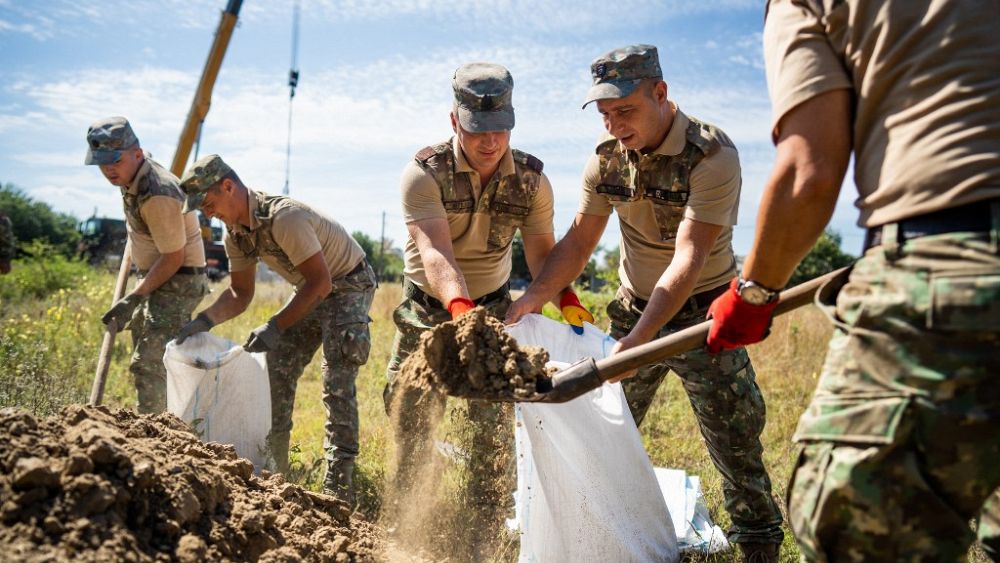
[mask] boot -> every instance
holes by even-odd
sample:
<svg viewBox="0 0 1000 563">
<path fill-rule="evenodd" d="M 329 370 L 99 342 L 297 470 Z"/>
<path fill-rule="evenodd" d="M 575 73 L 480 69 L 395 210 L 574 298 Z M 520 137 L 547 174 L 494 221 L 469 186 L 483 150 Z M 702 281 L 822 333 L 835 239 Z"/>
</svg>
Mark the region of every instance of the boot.
<svg viewBox="0 0 1000 563">
<path fill-rule="evenodd" d="M 354 459 L 336 459 L 328 461 L 328 467 L 324 482 L 323 492 L 344 502 L 353 508 L 355 503 L 355 496 L 353 486 L 353 477 Z"/>
<path fill-rule="evenodd" d="M 738 544 L 743 554 L 745 563 L 777 563 L 779 559 L 780 544 L 770 543 L 747 542 Z"/>
<path fill-rule="evenodd" d="M 271 432 L 267 438 L 267 446 L 272 459 L 274 471 L 283 474 L 287 474 L 289 467 L 288 455 L 290 439 L 290 432 Z"/>
</svg>

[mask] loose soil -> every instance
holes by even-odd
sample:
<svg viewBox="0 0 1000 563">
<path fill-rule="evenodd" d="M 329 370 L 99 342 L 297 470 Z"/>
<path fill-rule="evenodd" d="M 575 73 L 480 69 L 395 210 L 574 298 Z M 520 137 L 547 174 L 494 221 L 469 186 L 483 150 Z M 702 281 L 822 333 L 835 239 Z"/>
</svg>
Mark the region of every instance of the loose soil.
<svg viewBox="0 0 1000 563">
<path fill-rule="evenodd" d="M 486 308 L 478 307 L 455 320 L 443 323 L 422 335 L 418 350 L 408 358 L 400 368 L 404 384 L 442 390 L 450 395 L 462 397 L 527 400 L 537 395 L 538 382 L 548 377 L 545 365 L 549 358 L 548 352 L 541 348 L 530 346 L 519 347 L 515 339 L 506 332 L 502 322 L 488 314 Z"/>
<path fill-rule="evenodd" d="M 252 463 L 237 456 L 232 446 L 201 442 L 182 421 L 169 414 L 139 415 L 127 410 L 70 406 L 58 415 L 39 420 L 25 411 L 9 408 L 0 410 L 0 553 L 5 561 L 354 561 L 382 560 L 383 534 L 370 523 L 351 518 L 350 509 L 335 499 L 299 488 L 275 474 L 254 475 Z"/>
<path fill-rule="evenodd" d="M 452 401 L 446 409 L 446 395 L 469 398 L 510 397 L 525 398 L 535 395 L 537 379 L 544 376 L 548 353 L 539 348 L 519 348 L 515 340 L 505 331 L 502 323 L 481 306 L 453 321 L 443 323 L 421 335 L 419 346 L 401 365 L 390 413 L 396 444 L 396 473 L 384 499 L 383 521 L 394 544 L 434 560 L 461 561 L 510 561 L 517 557 L 517 534 L 507 530 L 505 520 L 513 516 L 514 462 L 513 411 L 511 403 L 482 400 Z"/>
</svg>

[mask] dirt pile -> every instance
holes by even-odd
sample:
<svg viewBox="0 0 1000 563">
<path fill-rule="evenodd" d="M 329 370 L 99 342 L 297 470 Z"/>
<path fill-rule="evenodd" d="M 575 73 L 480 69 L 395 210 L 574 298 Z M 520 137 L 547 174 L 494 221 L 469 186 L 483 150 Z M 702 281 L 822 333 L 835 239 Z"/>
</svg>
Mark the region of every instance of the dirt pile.
<svg viewBox="0 0 1000 563">
<path fill-rule="evenodd" d="M 506 332 L 501 321 L 489 315 L 485 308 L 478 307 L 455 320 L 443 323 L 422 335 L 418 350 L 408 358 L 400 368 L 405 384 L 440 389 L 453 396 L 486 398 L 491 397 L 503 397 L 524 400 L 536 395 L 538 382 L 548 377 L 545 365 L 549 358 L 545 349 L 529 346 L 519 347 L 515 339 Z"/>
<path fill-rule="evenodd" d="M 5 561 L 141 561 L 164 560 L 191 561 L 368 561 L 380 559 L 381 534 L 370 524 L 350 518 L 349 508 L 332 499 L 285 482 L 281 475 L 254 476 L 252 463 L 238 457 L 231 446 L 201 442 L 184 423 L 170 414 L 138 415 L 129 411 L 75 406 L 66 408 L 60 415 L 38 420 L 29 413 L 11 408 L 0 410 L 0 550 Z"/>
</svg>

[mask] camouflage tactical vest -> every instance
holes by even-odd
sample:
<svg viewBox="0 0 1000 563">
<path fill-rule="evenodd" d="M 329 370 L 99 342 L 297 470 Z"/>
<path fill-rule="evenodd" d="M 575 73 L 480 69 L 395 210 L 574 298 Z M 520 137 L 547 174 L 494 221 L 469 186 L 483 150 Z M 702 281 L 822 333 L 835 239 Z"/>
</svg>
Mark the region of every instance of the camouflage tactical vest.
<svg viewBox="0 0 1000 563">
<path fill-rule="evenodd" d="M 278 211 L 288 208 L 306 208 L 303 204 L 284 196 L 267 194 L 262 192 L 253 192 L 257 203 L 257 208 L 254 214 L 259 226 L 252 230 L 236 230 L 229 228 L 228 233 L 235 244 L 247 257 L 265 258 L 265 256 L 272 257 L 286 270 L 290 272 L 297 272 L 296 268 L 287 255 L 276 242 L 272 233 L 273 220 Z"/>
<path fill-rule="evenodd" d="M 179 186 L 179 180 L 158 163 L 147 157 L 144 161 L 149 164 L 149 168 L 139 180 L 137 189 L 135 194 L 131 194 L 124 188 L 122 189 L 124 213 L 131 229 L 135 232 L 145 235 L 151 235 L 149 227 L 141 215 L 141 207 L 150 198 L 156 196 L 167 196 L 178 200 L 183 204 L 185 197 Z"/>
<path fill-rule="evenodd" d="M 477 203 L 468 173 L 456 174 L 452 140 L 432 146 L 426 147 L 416 154 L 415 159 L 420 166 L 431 174 L 441 189 L 442 199 L 446 212 L 450 214 L 465 213 L 489 213 L 491 218 L 487 249 L 494 250 L 506 248 L 512 243 L 516 230 L 523 225 L 530 211 L 539 187 L 543 162 L 527 153 L 512 148 L 515 172 L 485 186 Z"/>
<path fill-rule="evenodd" d="M 653 153 L 641 156 L 637 151 L 623 150 L 617 139 L 611 139 L 598 145 L 596 151 L 600 158 L 600 182 L 595 191 L 611 199 L 612 204 L 618 203 L 635 202 L 645 199 L 652 201 L 657 224 L 663 241 L 674 239 L 689 198 L 691 172 L 705 157 L 713 155 L 723 146 L 734 147 L 732 142 L 720 129 L 689 117 L 685 146 L 679 154 L 672 156 Z"/>
</svg>

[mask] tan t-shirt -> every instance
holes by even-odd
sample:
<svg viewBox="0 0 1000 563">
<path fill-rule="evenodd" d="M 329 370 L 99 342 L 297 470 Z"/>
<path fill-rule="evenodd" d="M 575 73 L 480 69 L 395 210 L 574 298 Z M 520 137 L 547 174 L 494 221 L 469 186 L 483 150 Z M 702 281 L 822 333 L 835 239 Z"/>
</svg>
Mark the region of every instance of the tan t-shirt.
<svg viewBox="0 0 1000 563">
<path fill-rule="evenodd" d="M 462 213 L 448 213 L 443 206 L 441 189 L 434 178 L 415 161 L 410 161 L 404 169 L 401 182 L 403 216 L 406 224 L 430 218 L 443 218 L 448 220 L 455 259 L 467 285 L 471 298 L 476 299 L 497 289 L 508 280 L 511 269 L 511 245 L 490 251 L 487 243 L 490 227 L 490 215 L 486 212 Z M 520 231 L 525 235 L 553 233 L 553 192 L 549 181 L 543 173 L 531 208 Z M 419 251 L 412 237 L 408 237 L 405 247 L 405 262 L 404 275 L 422 290 L 435 297 L 429 286 Z M 455 174 L 469 174 L 477 205 L 484 191 L 479 185 L 478 173 L 469 165 L 455 138 L 452 147 L 455 157 Z M 499 177 L 514 174 L 515 164 L 509 147 L 501 160 L 498 173 L 490 182 L 497 182 Z"/>
<path fill-rule="evenodd" d="M 184 200 L 164 195 L 154 195 L 143 201 L 138 211 L 149 230 L 148 234 L 137 231 L 127 222 L 128 235 L 131 241 L 131 258 L 139 270 L 148 270 L 161 255 L 185 249 L 185 255 L 183 266 L 198 267 L 205 267 L 204 245 L 195 212 L 182 213 Z M 133 195 L 137 194 L 140 183 L 145 175 L 153 173 L 151 161 L 147 158 L 125 191 Z M 164 170 L 160 173 L 168 173 Z"/>
<path fill-rule="evenodd" d="M 776 134 L 779 120 L 794 107 L 822 93 L 844 88 L 854 91 L 854 123 L 855 179 L 859 192 L 860 226 L 872 227 L 937 210 L 1000 196 L 1000 11 L 996 0 L 934 0 L 915 6 L 903 0 L 881 2 L 849 0 L 828 11 L 820 0 L 771 0 L 764 33 L 764 52 Z"/>
<path fill-rule="evenodd" d="M 642 299 L 649 299 L 658 280 L 672 260 L 676 249 L 676 239 L 663 241 L 656 220 L 653 201 L 643 198 L 630 202 L 613 201 L 608 197 L 595 191 L 600 182 L 600 157 L 594 153 L 585 165 L 583 181 L 583 195 L 578 212 L 584 214 L 608 216 L 614 211 L 618 213 L 621 230 L 621 262 L 619 270 L 622 285 Z M 724 145 L 719 151 L 703 159 L 692 169 L 690 179 L 690 194 L 684 213 L 684 220 L 694 220 L 724 227 L 717 238 L 694 289 L 693 294 L 709 290 L 725 283 L 735 275 L 735 260 L 732 248 L 732 226 L 736 224 L 741 183 L 741 172 L 737 150 Z M 654 153 L 673 156 L 680 154 L 685 146 L 689 119 L 678 109 L 668 135 Z"/>
<path fill-rule="evenodd" d="M 232 272 L 254 267 L 259 259 L 290 283 L 299 288 L 305 283 L 305 278 L 295 267 L 322 250 L 332 280 L 341 278 L 355 268 L 365 257 L 364 251 L 351 235 L 336 221 L 302 203 L 286 198 L 276 204 L 269 230 L 258 218 L 258 195 L 267 195 L 247 189 L 251 226 L 247 228 L 241 225 L 228 226 L 224 237 L 226 250 Z M 253 248 L 241 249 L 234 241 L 231 230 L 249 234 L 249 238 L 254 241 Z M 288 262 L 267 250 L 271 237 Z"/>
</svg>

